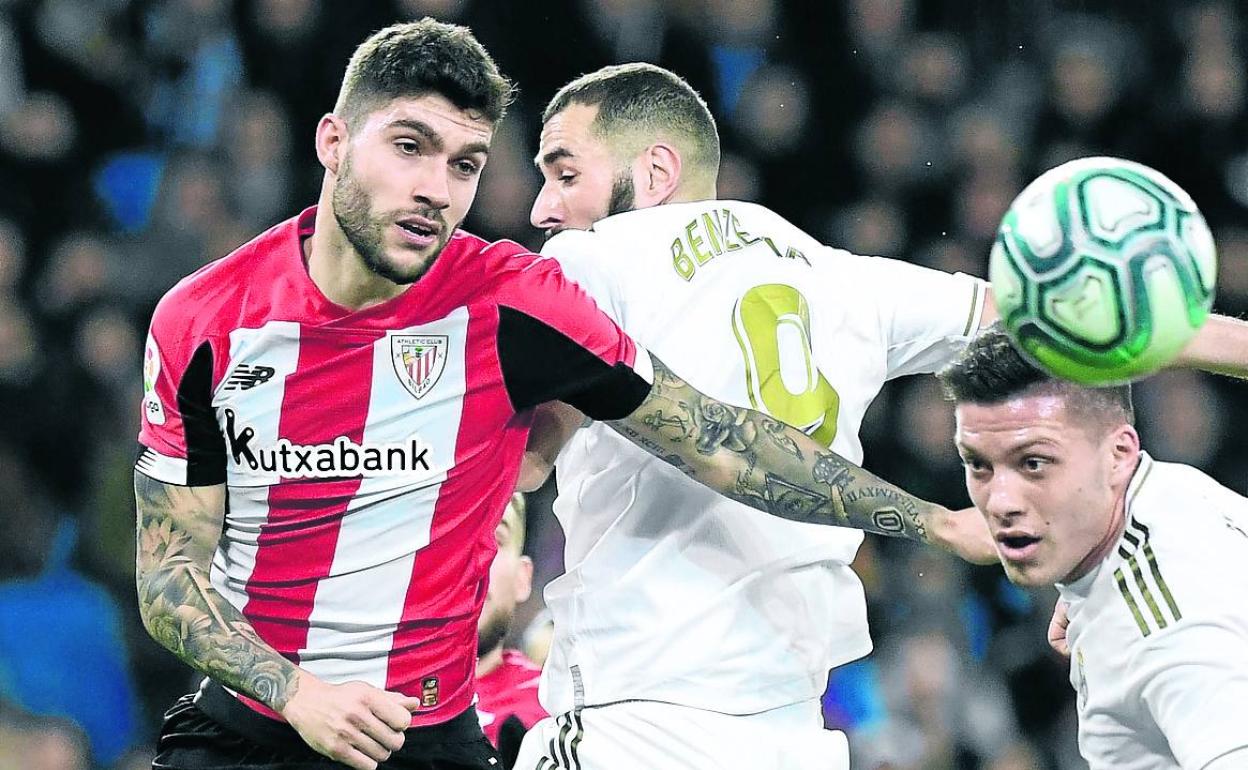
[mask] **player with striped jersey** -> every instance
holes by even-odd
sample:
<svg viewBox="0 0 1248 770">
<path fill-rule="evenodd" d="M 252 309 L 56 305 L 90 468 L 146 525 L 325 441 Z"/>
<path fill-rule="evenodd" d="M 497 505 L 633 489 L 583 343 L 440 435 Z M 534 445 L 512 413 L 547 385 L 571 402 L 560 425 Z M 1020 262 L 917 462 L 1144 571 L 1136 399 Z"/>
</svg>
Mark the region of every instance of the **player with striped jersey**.
<svg viewBox="0 0 1248 770">
<path fill-rule="evenodd" d="M 1228 770 L 1248 767 L 1248 602 L 1248 501 L 1190 466 L 1156 461 L 1140 449 L 1128 386 L 1093 389 L 1054 379 L 1028 364 L 998 328 L 975 340 L 960 360 L 939 375 L 957 406 L 957 443 L 966 467 L 967 488 L 993 533 L 1006 574 L 1020 586 L 1056 584 L 1068 608 L 1067 640 L 1072 658 L 1071 682 L 1077 693 L 1080 750 L 1093 770 Z"/>
<path fill-rule="evenodd" d="M 352 768 L 493 768 L 498 761 L 471 709 L 478 623 L 496 545 L 494 532 L 516 481 L 536 406 L 556 399 L 600 419 L 709 487 L 775 516 L 884 531 L 926 541 L 941 537 L 948 511 L 903 494 L 767 415 L 722 404 L 690 387 L 626 335 L 551 261 L 507 241 L 490 243 L 458 229 L 471 204 L 511 86 L 467 29 L 425 20 L 386 28 L 365 41 L 351 57 L 335 109 L 316 126 L 316 153 L 326 171 L 318 203 L 176 284 L 154 310 L 145 356 L 143 414 L 135 482 L 138 517 L 137 583 L 140 615 L 154 638 L 210 679 L 167 713 L 154 766 L 161 768 L 251 767 L 322 768 L 327 756 Z M 734 432 L 730 443 L 720 425 L 692 419 L 689 409 L 725 415 Z"/>
</svg>

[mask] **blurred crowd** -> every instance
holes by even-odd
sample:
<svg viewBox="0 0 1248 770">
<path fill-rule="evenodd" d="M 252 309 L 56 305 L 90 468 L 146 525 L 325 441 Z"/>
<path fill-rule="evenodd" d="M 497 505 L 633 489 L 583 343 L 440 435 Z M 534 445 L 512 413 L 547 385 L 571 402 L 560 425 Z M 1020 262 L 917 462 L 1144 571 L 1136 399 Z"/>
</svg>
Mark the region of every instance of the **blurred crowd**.
<svg viewBox="0 0 1248 770">
<path fill-rule="evenodd" d="M 705 95 L 720 124 L 725 149 L 720 196 L 762 202 L 834 246 L 983 275 L 990 238 L 1012 197 L 1039 171 L 1078 155 L 1110 153 L 1154 165 L 1192 193 L 1216 233 L 1222 258 L 1217 310 L 1238 315 L 1248 310 L 1248 107 L 1244 9 L 1237 1 L 1088 0 L 542 0 L 0 0 L 0 769 L 145 768 L 161 711 L 193 683 L 190 671 L 146 637 L 134 607 L 131 473 L 141 394 L 141 352 L 147 318 L 158 296 L 181 277 L 312 202 L 321 182 L 312 144 L 314 123 L 333 103 L 342 70 L 353 47 L 372 31 L 394 21 L 428 15 L 470 25 L 522 92 L 498 134 L 467 229 L 540 246 L 527 216 L 539 182 L 532 165 L 543 104 L 567 79 L 605 64 L 645 59 L 678 71 Z M 998 569 L 972 568 L 902 543 L 868 539 L 857 564 L 870 598 L 876 654 L 834 674 L 824 703 L 828 724 L 851 729 L 860 768 L 1079 768 L 1067 667 L 1048 650 L 1044 634 L 1054 595 L 1011 588 Z M 1160 459 L 1194 463 L 1241 493 L 1248 492 L 1248 436 L 1235 430 L 1248 406 L 1241 384 L 1175 371 L 1141 384 L 1137 394 L 1145 446 Z M 967 505 L 951 440 L 952 416 L 930 377 L 891 384 L 864 425 L 868 467 L 918 494 L 952 505 Z M 530 547 L 539 587 L 560 571 L 561 543 L 546 487 L 530 500 Z M 541 656 L 540 591 L 525 610 L 534 655 Z"/>
</svg>

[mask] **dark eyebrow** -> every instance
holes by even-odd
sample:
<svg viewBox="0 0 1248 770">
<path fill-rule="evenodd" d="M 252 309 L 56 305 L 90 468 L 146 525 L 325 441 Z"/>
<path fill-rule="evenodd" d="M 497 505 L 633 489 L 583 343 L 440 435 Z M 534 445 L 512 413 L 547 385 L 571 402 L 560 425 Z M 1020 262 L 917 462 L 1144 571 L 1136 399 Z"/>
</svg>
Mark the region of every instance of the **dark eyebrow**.
<svg viewBox="0 0 1248 770">
<path fill-rule="evenodd" d="M 445 143 L 441 135 L 429 125 L 419 120 L 408 118 L 402 118 L 392 121 L 387 128 L 406 128 L 420 135 L 427 141 L 434 152 L 444 151 Z M 477 154 L 489 154 L 490 143 L 477 141 L 466 145 L 459 150 L 458 154 L 462 156 Z"/>
<path fill-rule="evenodd" d="M 541 156 L 540 159 L 535 159 L 535 164 L 540 170 L 542 167 L 551 165 L 561 159 L 574 157 L 574 154 L 569 149 L 562 147 L 558 147 Z"/>
<path fill-rule="evenodd" d="M 444 148 L 444 142 L 440 134 L 429 125 L 421 121 L 408 118 L 401 118 L 393 121 L 386 127 L 390 129 L 397 128 L 406 128 L 422 136 L 431 146 L 435 152 L 441 152 Z"/>
</svg>

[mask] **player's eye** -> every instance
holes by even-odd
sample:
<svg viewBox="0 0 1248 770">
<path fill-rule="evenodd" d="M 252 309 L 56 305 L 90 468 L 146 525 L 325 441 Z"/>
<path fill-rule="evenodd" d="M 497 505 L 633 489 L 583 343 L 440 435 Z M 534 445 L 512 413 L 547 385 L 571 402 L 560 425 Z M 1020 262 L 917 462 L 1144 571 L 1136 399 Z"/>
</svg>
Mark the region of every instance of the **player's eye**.
<svg viewBox="0 0 1248 770">
<path fill-rule="evenodd" d="M 563 171 L 558 175 L 558 180 L 565 185 L 570 184 L 577 178 L 578 174 L 571 171 Z"/>
<path fill-rule="evenodd" d="M 1050 464 L 1050 459 L 1036 456 L 1029 456 L 1023 459 L 1023 466 L 1028 472 L 1035 473 L 1042 471 Z"/>
<path fill-rule="evenodd" d="M 419 154 L 419 146 L 417 142 L 409 139 L 404 139 L 395 141 L 395 145 L 399 152 L 405 155 L 410 155 L 414 156 Z"/>
<path fill-rule="evenodd" d="M 462 159 L 454 162 L 454 168 L 462 175 L 466 177 L 470 177 L 479 173 L 481 169 L 480 165 L 474 161 L 469 159 Z"/>
</svg>

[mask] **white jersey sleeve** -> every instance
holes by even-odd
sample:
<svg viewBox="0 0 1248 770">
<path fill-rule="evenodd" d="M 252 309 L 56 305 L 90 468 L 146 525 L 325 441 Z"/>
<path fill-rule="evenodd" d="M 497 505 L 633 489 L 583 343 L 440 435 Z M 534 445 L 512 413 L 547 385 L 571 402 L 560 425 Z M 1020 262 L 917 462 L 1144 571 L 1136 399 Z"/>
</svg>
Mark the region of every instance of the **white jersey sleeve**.
<svg viewBox="0 0 1248 770">
<path fill-rule="evenodd" d="M 1169 589 L 1180 615 L 1171 626 L 1150 636 L 1141 668 L 1147 676 L 1141 687 L 1141 698 L 1158 729 L 1164 734 L 1180 767 L 1201 770 L 1222 755 L 1248 748 L 1248 608 L 1243 597 L 1248 585 L 1248 502 L 1192 468 L 1158 463 L 1163 482 L 1168 472 L 1180 494 L 1170 497 L 1171 507 L 1183 502 L 1196 509 L 1181 519 L 1153 514 L 1159 521 L 1154 526 L 1156 543 L 1155 562 L 1171 572 Z M 1146 598 L 1141 613 L 1153 614 Z M 1160 599 L 1162 606 L 1169 604 L 1164 591 Z"/>
<path fill-rule="evenodd" d="M 819 266 L 830 271 L 829 280 L 843 281 L 851 274 L 856 286 L 870 296 L 870 305 L 878 315 L 881 339 L 887 344 L 887 375 L 889 379 L 912 374 L 933 372 L 952 360 L 978 330 L 987 289 L 986 281 L 961 273 L 952 274 L 889 258 L 860 256 L 828 247 L 818 257 Z"/>
<path fill-rule="evenodd" d="M 1242 629 L 1215 617 L 1200 618 L 1184 617 L 1164 642 L 1152 650 L 1147 670 L 1154 672 L 1142 688 L 1143 700 L 1160 731 L 1166 736 L 1176 760 L 1185 769 L 1202 770 L 1218 757 L 1237 750 L 1248 750 L 1248 638 Z"/>
</svg>

